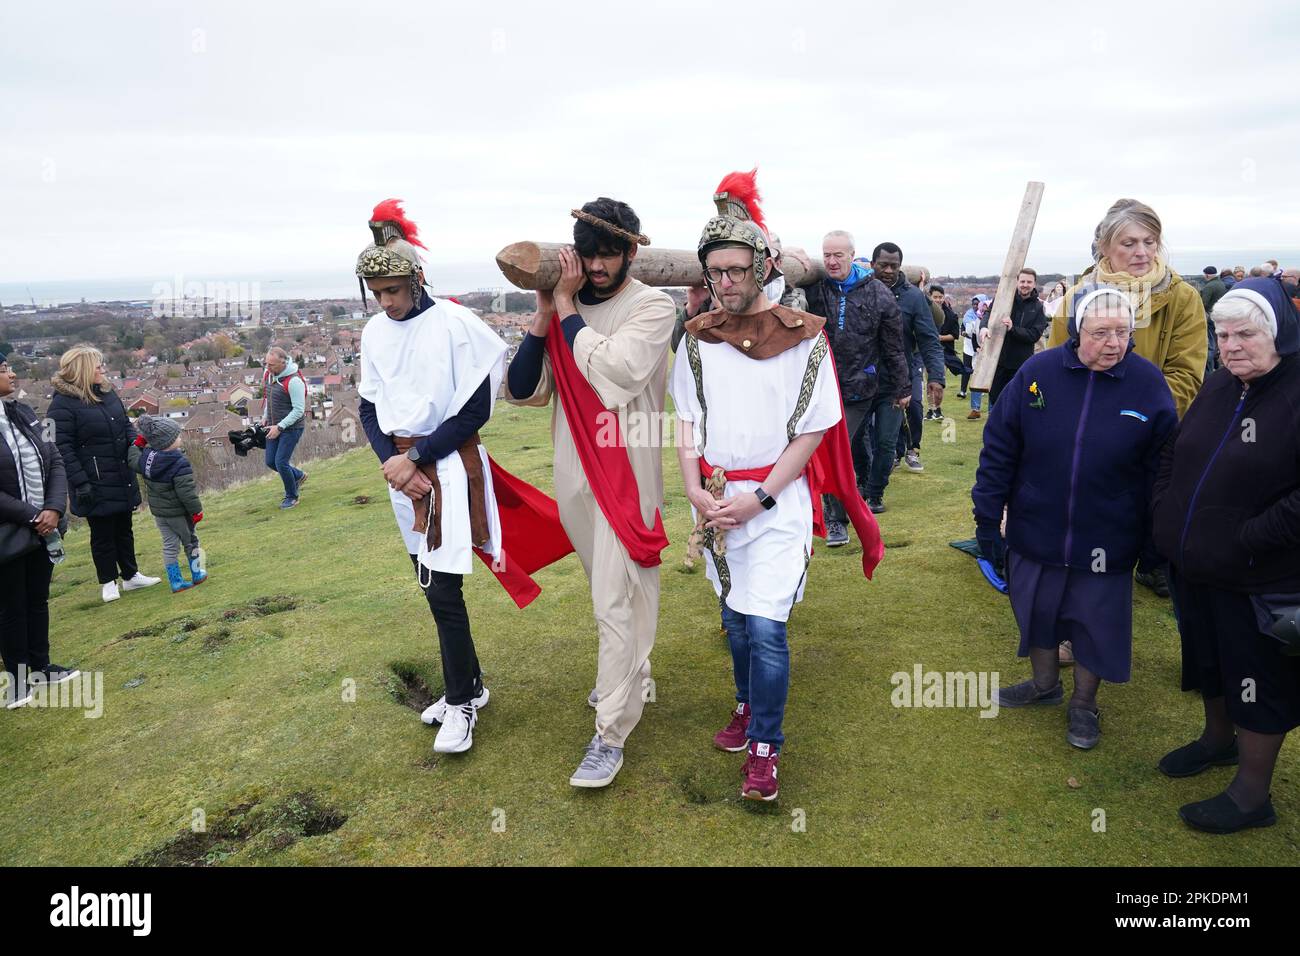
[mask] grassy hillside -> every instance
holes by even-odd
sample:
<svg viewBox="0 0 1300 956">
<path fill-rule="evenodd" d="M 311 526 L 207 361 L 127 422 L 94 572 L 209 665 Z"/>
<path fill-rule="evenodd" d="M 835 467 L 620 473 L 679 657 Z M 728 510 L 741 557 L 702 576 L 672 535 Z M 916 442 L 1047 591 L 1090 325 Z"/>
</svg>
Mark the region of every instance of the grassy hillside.
<svg viewBox="0 0 1300 956">
<path fill-rule="evenodd" d="M 1163 753 L 1200 732 L 1200 701 L 1178 692 L 1178 638 L 1169 606 L 1142 590 L 1137 597 L 1134 682 L 1102 690 L 1103 739 L 1092 753 L 1065 744 L 1063 708 L 1008 712 L 983 720 L 975 709 L 895 709 L 890 675 L 901 670 L 1000 671 L 1004 685 L 1026 676 L 1008 603 L 981 581 L 973 561 L 946 545 L 971 533 L 969 495 L 983 422 L 968 423 L 954 394 L 945 410 L 959 418 L 947 444 L 927 425 L 924 475 L 895 474 L 881 523 L 889 551 L 873 583 L 861 578 L 858 543 L 814 557 L 807 597 L 791 619 L 792 680 L 778 805 L 755 805 L 738 799 L 740 756 L 713 751 L 709 738 L 726 720 L 732 700 L 730 661 L 705 576 L 680 572 L 689 515 L 671 451 L 666 451 L 668 552 L 654 666 L 656 697 L 630 742 L 623 772 L 608 791 L 577 791 L 566 783 L 593 729 L 585 698 L 594 680 L 596 641 L 585 579 L 575 557 L 540 574 L 544 595 L 521 613 L 481 566 L 466 583 L 472 622 L 492 696 L 467 755 L 437 756 L 414 707 L 442 690 L 431 620 L 400 543 L 375 458 L 366 448 L 314 465 L 300 507 L 282 514 L 274 476 L 206 498 L 202 531 L 212 578 L 194 592 L 172 596 L 164 585 L 101 605 L 84 531 L 68 540 L 70 559 L 54 573 L 54 660 L 104 674 L 106 701 L 99 720 L 65 708 L 0 712 L 0 843 L 7 864 L 225 863 L 229 864 L 754 864 L 758 863 L 1235 865 L 1295 862 L 1300 841 L 1300 778 L 1294 741 L 1284 752 L 1274 789 L 1279 825 L 1230 838 L 1194 834 L 1175 815 L 1180 803 L 1216 794 L 1231 776 L 1226 767 L 1182 782 L 1165 779 L 1153 767 Z M 500 406 L 485 436 L 495 457 L 522 477 L 549 488 L 549 413 Z M 161 574 L 158 536 L 146 514 L 135 522 L 142 567 Z M 1094 832 L 1094 809 L 1105 810 L 1106 832 Z M 207 819 L 203 834 L 190 831 L 197 810 Z"/>
</svg>

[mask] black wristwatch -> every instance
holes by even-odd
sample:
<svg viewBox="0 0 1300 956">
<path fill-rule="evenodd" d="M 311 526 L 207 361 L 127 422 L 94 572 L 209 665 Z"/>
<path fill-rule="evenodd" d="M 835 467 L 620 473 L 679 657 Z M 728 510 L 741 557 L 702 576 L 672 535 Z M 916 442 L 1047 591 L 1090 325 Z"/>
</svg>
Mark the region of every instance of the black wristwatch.
<svg viewBox="0 0 1300 956">
<path fill-rule="evenodd" d="M 764 510 L 770 510 L 776 505 L 776 499 L 771 496 L 760 486 L 753 490 Z"/>
<path fill-rule="evenodd" d="M 418 449 L 414 444 L 407 451 L 406 456 L 411 462 L 418 464 L 420 463 L 420 457 Z"/>
</svg>

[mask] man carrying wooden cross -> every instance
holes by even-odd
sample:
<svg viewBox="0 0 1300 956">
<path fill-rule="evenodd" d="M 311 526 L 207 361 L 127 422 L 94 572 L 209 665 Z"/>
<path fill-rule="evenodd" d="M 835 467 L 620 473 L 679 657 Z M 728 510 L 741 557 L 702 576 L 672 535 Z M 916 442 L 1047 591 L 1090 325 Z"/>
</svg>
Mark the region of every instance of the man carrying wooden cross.
<svg viewBox="0 0 1300 956">
<path fill-rule="evenodd" d="M 575 210 L 574 245 L 561 251 L 562 273 L 553 292 L 538 290 L 538 312 L 508 371 L 506 399 L 517 405 L 544 406 L 556 395 L 553 414 L 554 486 L 561 521 L 589 579 L 599 640 L 596 685 L 588 702 L 596 708 L 595 734 L 570 782 L 574 787 L 605 787 L 621 769 L 627 737 L 639 721 L 650 686 L 650 661 L 658 619 L 660 553 L 667 543 L 660 512 L 663 501 L 660 425 L 664 408 L 668 347 L 676 313 L 672 298 L 627 276 L 638 247 L 650 241 L 640 234 L 640 220 L 627 204 L 603 197 Z M 626 441 L 626 422 L 635 422 L 640 441 Z M 612 414 L 618 415 L 617 443 L 609 441 Z"/>
</svg>

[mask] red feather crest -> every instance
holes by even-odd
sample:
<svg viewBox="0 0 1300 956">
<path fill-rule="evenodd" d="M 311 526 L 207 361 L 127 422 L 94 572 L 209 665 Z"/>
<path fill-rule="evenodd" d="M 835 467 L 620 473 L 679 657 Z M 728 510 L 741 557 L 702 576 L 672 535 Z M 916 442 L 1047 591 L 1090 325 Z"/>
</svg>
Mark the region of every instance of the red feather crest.
<svg viewBox="0 0 1300 956">
<path fill-rule="evenodd" d="M 418 227 L 408 219 L 401 205 L 403 200 L 397 199 L 387 199 L 378 204 L 374 209 L 370 221 L 390 221 L 396 223 L 403 233 L 405 239 L 413 245 L 427 251 L 427 247 L 418 239 Z"/>
<path fill-rule="evenodd" d="M 766 233 L 767 229 L 759 203 L 761 197 L 756 182 L 757 167 L 747 173 L 735 172 L 726 175 L 716 189 L 714 194 L 726 192 L 730 198 L 742 203 L 749 212 L 751 219 Z"/>
</svg>

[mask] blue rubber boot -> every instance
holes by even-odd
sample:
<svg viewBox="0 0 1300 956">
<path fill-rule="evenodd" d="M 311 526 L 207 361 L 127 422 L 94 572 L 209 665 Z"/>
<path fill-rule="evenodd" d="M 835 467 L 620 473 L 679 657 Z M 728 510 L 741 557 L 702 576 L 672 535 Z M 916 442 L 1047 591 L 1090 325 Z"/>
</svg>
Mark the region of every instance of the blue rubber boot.
<svg viewBox="0 0 1300 956">
<path fill-rule="evenodd" d="M 199 557 L 192 557 L 189 563 L 190 573 L 193 585 L 197 585 L 203 582 L 208 576 L 201 566 L 201 561 Z"/>
<path fill-rule="evenodd" d="M 166 566 L 166 570 L 167 576 L 171 590 L 174 593 L 191 588 L 193 586 L 184 580 L 178 563 L 174 563 Z"/>
</svg>

